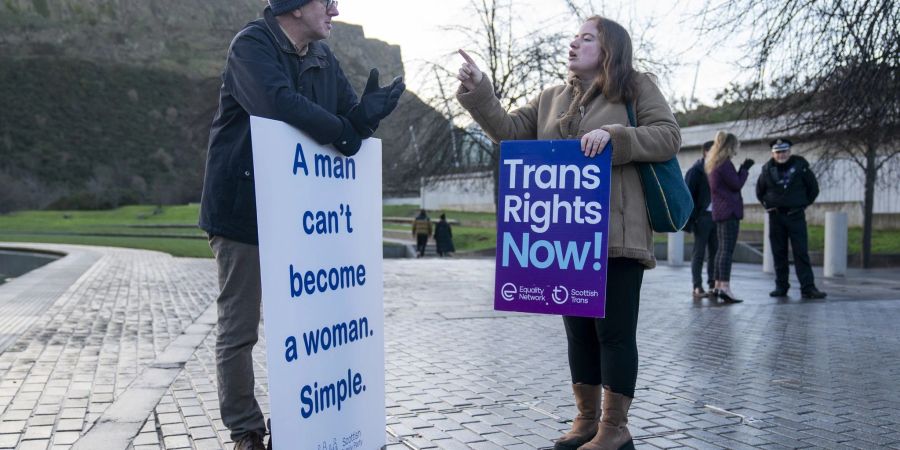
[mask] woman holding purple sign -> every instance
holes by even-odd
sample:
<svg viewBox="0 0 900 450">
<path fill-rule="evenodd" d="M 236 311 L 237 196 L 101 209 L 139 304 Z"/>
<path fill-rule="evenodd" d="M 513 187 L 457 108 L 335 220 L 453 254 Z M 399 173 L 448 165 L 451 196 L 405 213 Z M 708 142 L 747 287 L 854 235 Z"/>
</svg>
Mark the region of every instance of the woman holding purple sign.
<svg viewBox="0 0 900 450">
<path fill-rule="evenodd" d="M 632 43 L 628 32 L 614 21 L 594 15 L 581 26 L 568 48 L 569 79 L 566 83 L 546 89 L 526 105 L 511 112 L 505 111 L 494 94 L 492 83 L 464 51 L 459 52 L 465 61 L 457 74 L 461 84 L 456 97 L 493 141 L 580 139 L 585 157 L 593 157 L 602 152 L 607 143 L 612 142 L 612 170 L 609 225 L 606 303 L 606 319 L 563 316 L 568 342 L 568 355 L 578 416 L 573 421 L 572 430 L 556 441 L 555 449 L 602 450 L 635 448 L 627 425 L 627 414 L 634 396 L 638 364 L 636 333 L 643 270 L 655 267 L 652 237 L 641 180 L 635 162 L 662 162 L 670 159 L 679 151 L 681 140 L 680 131 L 669 106 L 650 75 L 638 72 L 633 67 Z M 633 105 L 638 126 L 630 127 L 626 104 Z"/>
</svg>

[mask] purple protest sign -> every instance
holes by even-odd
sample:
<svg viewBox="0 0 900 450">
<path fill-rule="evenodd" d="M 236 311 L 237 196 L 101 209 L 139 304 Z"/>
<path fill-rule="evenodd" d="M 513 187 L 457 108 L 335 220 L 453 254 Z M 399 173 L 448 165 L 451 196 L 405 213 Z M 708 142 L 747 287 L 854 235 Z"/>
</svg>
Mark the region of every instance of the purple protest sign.
<svg viewBox="0 0 900 450">
<path fill-rule="evenodd" d="M 609 145 L 595 158 L 584 157 L 578 140 L 559 141 L 510 141 L 501 143 L 495 287 L 495 310 L 591 317 L 605 317 L 605 299 L 609 200 L 610 196 L 611 150 Z"/>
</svg>

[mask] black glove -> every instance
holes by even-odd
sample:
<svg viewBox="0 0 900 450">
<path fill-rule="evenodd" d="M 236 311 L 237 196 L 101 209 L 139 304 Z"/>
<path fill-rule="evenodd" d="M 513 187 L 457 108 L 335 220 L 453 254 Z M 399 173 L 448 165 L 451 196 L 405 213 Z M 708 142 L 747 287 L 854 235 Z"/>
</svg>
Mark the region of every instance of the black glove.
<svg viewBox="0 0 900 450">
<path fill-rule="evenodd" d="M 755 164 L 754 160 L 748 158 L 744 160 L 740 167 L 741 170 L 748 170 Z"/>
<path fill-rule="evenodd" d="M 381 120 L 388 116 L 395 108 L 405 88 L 402 77 L 396 77 L 390 85 L 383 87 L 379 87 L 379 73 L 377 69 L 372 68 L 365 88 L 359 103 L 348 113 L 348 117 L 361 136 L 366 137 L 371 136 L 377 128 Z"/>
<path fill-rule="evenodd" d="M 338 139 L 331 144 L 339 151 L 339 152 L 348 157 L 355 155 L 360 149 L 362 139 L 355 128 L 347 118 L 342 116 L 337 116 L 341 121 L 343 125 L 343 129 Z"/>
</svg>

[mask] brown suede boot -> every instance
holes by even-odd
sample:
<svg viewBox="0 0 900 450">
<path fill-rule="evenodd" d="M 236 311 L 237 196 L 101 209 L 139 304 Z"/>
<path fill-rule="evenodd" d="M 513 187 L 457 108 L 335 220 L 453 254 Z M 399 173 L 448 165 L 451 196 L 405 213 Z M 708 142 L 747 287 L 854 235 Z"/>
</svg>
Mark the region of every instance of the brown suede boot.
<svg viewBox="0 0 900 450">
<path fill-rule="evenodd" d="M 600 409 L 601 389 L 600 385 L 572 384 L 576 405 L 579 412 L 573 422 L 572 429 L 556 441 L 554 446 L 554 450 L 576 450 L 583 444 L 587 442 L 597 433 L 600 416 Z"/>
<path fill-rule="evenodd" d="M 633 398 L 613 392 L 609 388 L 603 387 L 602 417 L 598 427 L 598 431 L 591 441 L 581 446 L 577 450 L 634 450 L 632 437 L 626 426 L 627 422 L 627 414 Z"/>
</svg>

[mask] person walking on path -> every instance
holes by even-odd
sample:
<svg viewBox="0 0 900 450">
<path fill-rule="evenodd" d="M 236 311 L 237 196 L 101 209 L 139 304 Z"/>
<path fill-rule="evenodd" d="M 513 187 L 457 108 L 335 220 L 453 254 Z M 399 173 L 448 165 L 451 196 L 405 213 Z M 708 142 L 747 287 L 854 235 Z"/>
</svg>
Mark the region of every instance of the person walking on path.
<svg viewBox="0 0 900 450">
<path fill-rule="evenodd" d="M 714 296 L 714 260 L 717 250 L 717 241 L 716 226 L 712 219 L 712 206 L 708 178 L 704 169 L 704 161 L 713 145 L 713 141 L 708 141 L 702 144 L 702 157 L 696 161 L 686 173 L 685 180 L 693 200 L 694 208 L 685 230 L 694 234 L 694 240 L 691 265 L 693 288 L 692 294 L 695 299 L 706 297 L 707 295 Z M 702 272 L 705 255 L 707 255 L 707 280 L 709 292 L 704 291 L 703 287 Z"/>
<path fill-rule="evenodd" d="M 412 234 L 416 239 L 417 257 L 423 257 L 426 249 L 427 243 L 432 234 L 433 229 L 431 220 L 427 215 L 425 210 L 421 209 L 419 214 L 414 220 L 412 226 Z"/>
<path fill-rule="evenodd" d="M 436 224 L 434 232 L 434 237 L 436 245 L 436 250 L 439 256 L 449 255 L 451 253 L 455 252 L 455 249 L 452 238 L 452 230 L 450 224 L 447 222 L 445 214 L 441 214 L 439 222 Z"/>
<path fill-rule="evenodd" d="M 261 290 L 253 164 L 250 134 L 250 116 L 254 115 L 285 122 L 303 131 L 321 145 L 330 144 L 347 157 L 358 152 L 362 139 L 370 137 L 379 124 L 396 106 L 405 87 L 400 77 L 387 87 L 378 87 L 378 71 L 373 69 L 362 97 L 358 99 L 329 47 L 321 41 L 331 34 L 333 18 L 339 14 L 336 0 L 269 0 L 262 17 L 248 24 L 235 36 L 228 51 L 219 97 L 219 106 L 211 127 L 199 221 L 200 227 L 207 232 L 217 265 L 220 293 L 217 299 L 218 319 L 216 349 L 216 364 L 221 418 L 238 450 L 262 450 L 266 424 L 254 392 L 253 346 L 257 343 L 260 318 Z"/>
<path fill-rule="evenodd" d="M 492 141 L 580 139 L 585 157 L 594 157 L 612 141 L 612 164 L 606 295 L 606 319 L 563 316 L 568 343 L 568 356 L 577 413 L 570 431 L 556 441 L 556 450 L 634 449 L 627 425 L 628 412 L 635 394 L 638 364 L 636 334 L 643 270 L 655 267 L 652 234 L 646 209 L 646 203 L 636 163 L 665 161 L 675 156 L 681 144 L 680 130 L 668 104 L 651 76 L 634 70 L 631 38 L 627 31 L 614 21 L 594 15 L 583 23 L 568 47 L 568 82 L 544 90 L 524 106 L 509 112 L 504 110 L 494 92 L 491 81 L 464 50 L 459 52 L 465 61 L 459 69 L 457 99 Z M 626 104 L 634 105 L 638 126 L 630 127 Z"/>
<path fill-rule="evenodd" d="M 743 217 L 743 202 L 741 191 L 748 177 L 750 167 L 755 163 L 752 159 L 746 159 L 737 171 L 731 160 L 737 153 L 740 143 L 735 135 L 720 130 L 716 135 L 704 165 L 709 180 L 712 208 L 711 216 L 716 225 L 717 245 L 714 274 L 715 278 L 714 294 L 728 303 L 737 303 L 742 301 L 735 296 L 730 287 L 730 279 L 733 255 L 739 233 L 740 221 Z"/>
<path fill-rule="evenodd" d="M 786 297 L 789 289 L 788 242 L 793 252 L 796 275 L 800 283 L 802 299 L 821 299 L 826 297 L 826 293 L 819 291 L 816 286 L 808 252 L 808 241 L 805 208 L 814 202 L 819 193 L 819 188 L 816 177 L 805 158 L 791 154 L 792 141 L 786 139 L 778 139 L 770 143 L 772 158 L 763 166 L 756 185 L 756 196 L 768 213 L 769 227 L 769 236 L 776 273 L 775 288 L 769 295 L 773 297 Z"/>
</svg>

